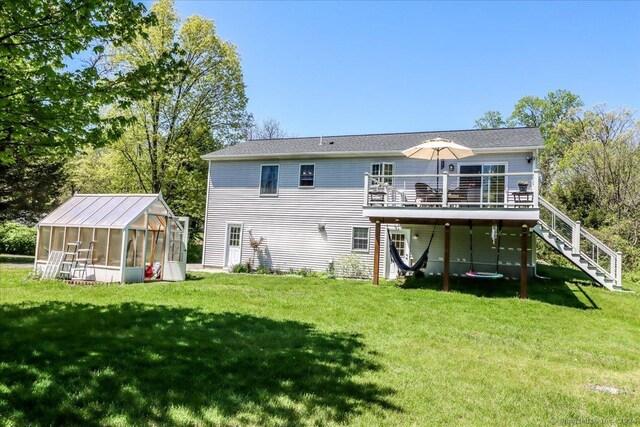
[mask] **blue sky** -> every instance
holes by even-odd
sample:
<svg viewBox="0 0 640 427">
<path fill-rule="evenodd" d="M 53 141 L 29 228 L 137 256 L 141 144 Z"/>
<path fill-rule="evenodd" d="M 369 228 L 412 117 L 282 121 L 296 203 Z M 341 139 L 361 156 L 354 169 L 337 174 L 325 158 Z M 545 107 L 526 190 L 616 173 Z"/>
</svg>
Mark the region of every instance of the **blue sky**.
<svg viewBox="0 0 640 427">
<path fill-rule="evenodd" d="M 237 45 L 242 61 L 250 110 L 257 119 L 276 118 L 289 131 L 300 136 L 390 132 L 471 128 L 476 120 L 485 110 L 496 109 L 508 114 L 517 100 L 524 95 L 544 96 L 548 91 L 563 88 L 579 94 L 588 106 L 605 101 L 611 107 L 626 106 L 634 110 L 640 109 L 640 2 L 251 2 L 176 1 L 181 17 L 197 14 L 215 19 L 219 36 Z"/>
</svg>

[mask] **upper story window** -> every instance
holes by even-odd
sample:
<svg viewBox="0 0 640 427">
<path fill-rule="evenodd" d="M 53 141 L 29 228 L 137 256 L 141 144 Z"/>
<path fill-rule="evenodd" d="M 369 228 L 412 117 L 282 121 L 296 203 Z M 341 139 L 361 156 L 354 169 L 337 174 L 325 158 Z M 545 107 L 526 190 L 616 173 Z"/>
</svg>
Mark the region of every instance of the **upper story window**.
<svg viewBox="0 0 640 427">
<path fill-rule="evenodd" d="M 299 183 L 299 187 L 314 187 L 315 173 L 315 164 L 300 164 Z"/>
<path fill-rule="evenodd" d="M 379 163 L 371 163 L 371 176 L 389 175 L 393 175 L 394 165 L 393 163 L 386 163 L 383 162 Z M 393 178 L 387 177 L 379 180 L 379 184 L 387 184 L 392 185 Z"/>
<path fill-rule="evenodd" d="M 261 168 L 260 191 L 260 195 L 269 195 L 276 196 L 278 192 L 279 165 L 262 165 Z"/>
</svg>

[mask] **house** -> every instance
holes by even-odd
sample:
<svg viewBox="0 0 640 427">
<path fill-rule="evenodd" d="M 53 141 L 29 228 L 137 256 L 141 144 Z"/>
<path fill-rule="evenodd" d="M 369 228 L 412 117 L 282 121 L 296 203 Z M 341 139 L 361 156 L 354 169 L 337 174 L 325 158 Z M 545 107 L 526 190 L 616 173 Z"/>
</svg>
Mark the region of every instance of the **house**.
<svg viewBox="0 0 640 427">
<path fill-rule="evenodd" d="M 147 280 L 185 281 L 188 228 L 188 218 L 175 216 L 163 198 L 161 194 L 75 194 L 37 224 L 36 258 L 34 268 L 47 277 L 59 277 L 71 280 L 106 282 L 141 282 Z"/>
<path fill-rule="evenodd" d="M 389 238 L 407 265 L 419 259 L 431 241 L 428 262 L 424 271 L 427 275 L 443 275 L 447 287 L 449 275 L 462 275 L 470 271 L 498 272 L 508 278 L 519 278 L 526 287 L 526 278 L 536 273 L 536 240 L 541 237 L 602 285 L 612 289 L 620 286 L 620 256 L 538 195 L 541 177 L 537 168 L 537 158 L 544 145 L 538 128 L 507 128 L 499 129 L 334 136 L 249 141 L 202 156 L 209 164 L 203 255 L 203 266 L 227 268 L 254 259 L 256 263 L 283 270 L 305 268 L 323 272 L 355 257 L 376 284 L 379 277 L 395 278 L 399 270 L 390 257 Z M 401 151 L 436 138 L 443 138 L 472 149 L 475 155 L 462 159 L 432 161 L 408 158 Z M 251 241 L 263 241 L 258 252 L 251 247 Z"/>
</svg>

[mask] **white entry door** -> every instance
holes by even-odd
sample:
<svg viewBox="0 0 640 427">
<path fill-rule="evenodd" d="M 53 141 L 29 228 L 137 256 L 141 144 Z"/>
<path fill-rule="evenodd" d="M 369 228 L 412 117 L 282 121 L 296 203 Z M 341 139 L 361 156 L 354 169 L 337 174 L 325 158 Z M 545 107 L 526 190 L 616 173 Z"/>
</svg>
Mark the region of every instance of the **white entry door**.
<svg viewBox="0 0 640 427">
<path fill-rule="evenodd" d="M 391 241 L 397 249 L 400 256 L 403 260 L 405 264 L 410 265 L 410 230 L 404 229 L 402 230 L 390 230 Z M 388 279 L 394 279 L 398 277 L 398 270 L 396 265 L 393 261 L 388 251 L 387 251 Z"/>
<path fill-rule="evenodd" d="M 242 224 L 228 224 L 227 227 L 226 258 L 226 262 L 225 266 L 229 268 L 241 263 L 241 255 L 242 233 Z"/>
</svg>

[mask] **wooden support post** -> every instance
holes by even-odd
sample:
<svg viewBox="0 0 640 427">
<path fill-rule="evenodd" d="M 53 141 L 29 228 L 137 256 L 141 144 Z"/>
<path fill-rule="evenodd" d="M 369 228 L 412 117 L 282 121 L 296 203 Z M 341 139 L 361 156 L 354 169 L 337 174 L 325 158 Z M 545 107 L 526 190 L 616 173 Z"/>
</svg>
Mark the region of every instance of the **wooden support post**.
<svg viewBox="0 0 640 427">
<path fill-rule="evenodd" d="M 373 284 L 375 285 L 379 285 L 380 255 L 380 245 L 381 225 L 379 221 L 376 221 L 375 224 L 374 249 Z"/>
<path fill-rule="evenodd" d="M 529 230 L 527 225 L 523 225 L 521 231 L 521 261 L 520 259 L 521 266 L 521 283 L 520 298 L 527 299 L 527 285 L 528 271 L 527 267 L 528 261 L 528 246 Z"/>
<path fill-rule="evenodd" d="M 443 291 L 447 292 L 449 289 L 450 264 L 450 224 L 446 222 L 445 226 L 444 235 L 445 239 L 444 246 L 444 260 L 443 283 Z"/>
</svg>

